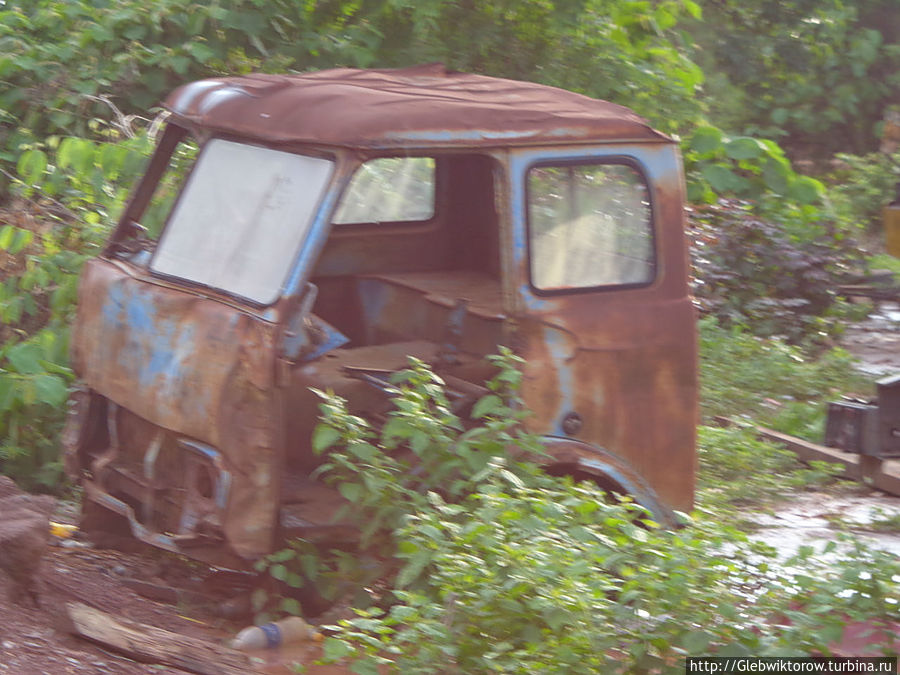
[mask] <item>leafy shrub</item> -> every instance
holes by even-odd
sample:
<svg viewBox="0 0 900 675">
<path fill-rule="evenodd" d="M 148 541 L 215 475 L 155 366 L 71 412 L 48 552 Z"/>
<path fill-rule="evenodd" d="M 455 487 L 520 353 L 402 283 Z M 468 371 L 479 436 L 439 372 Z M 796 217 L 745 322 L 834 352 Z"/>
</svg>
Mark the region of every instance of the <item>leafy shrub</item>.
<svg viewBox="0 0 900 675">
<path fill-rule="evenodd" d="M 494 393 L 477 407 L 484 424 L 463 430 L 448 412 L 438 379 L 417 363 L 400 378 L 395 409 L 378 435 L 331 397 L 325 397 L 323 423 L 315 434 L 318 448 L 330 448 L 329 469 L 363 524 L 378 517 L 381 531 L 367 533 L 393 561 L 387 605 L 374 596 L 350 619 L 328 628 L 335 633 L 323 643 L 326 661 L 351 660 L 354 673 L 683 672 L 685 655 L 753 655 L 829 653 L 829 644 L 840 638 L 844 622 L 857 617 L 886 621 L 897 614 L 891 591 L 900 580 L 898 562 L 857 547 L 848 562 L 827 570 L 806 550 L 788 564 L 801 571 L 789 575 L 773 564 L 774 551 L 708 519 L 695 521 L 676 531 L 661 531 L 644 509 L 627 500 L 611 500 L 593 485 L 551 478 L 532 464 L 514 461 L 509 449 L 531 450 L 535 440 L 516 430 L 500 448 L 489 442 L 474 466 L 471 441 L 507 436 L 515 428 L 504 421 L 516 399 Z M 714 432 L 706 436 L 706 450 L 727 456 L 735 438 L 746 448 L 745 461 L 762 447 L 743 432 Z M 782 487 L 767 484 L 770 471 L 790 473 L 795 462 L 765 444 L 772 463 L 761 472 L 758 460 L 748 468 L 774 497 Z M 405 448 L 438 471 L 447 466 L 439 481 L 396 458 Z M 708 479 L 730 482 L 744 469 L 705 462 Z M 876 556 L 883 565 L 881 586 L 872 589 L 868 567 Z M 294 555 L 286 554 L 277 575 L 289 576 Z M 501 377 L 512 365 L 506 355 Z"/>
<path fill-rule="evenodd" d="M 705 22 L 687 26 L 700 48 L 694 53 L 709 76 L 707 92 L 712 118 L 719 124 L 741 133 L 777 139 L 791 148 L 793 153 L 821 157 L 842 149 L 863 153 L 876 147 L 878 123 L 887 104 L 894 101 L 900 61 L 900 22 L 896 21 L 895 4 L 890 0 L 755 0 L 751 2 L 702 2 Z"/>
<path fill-rule="evenodd" d="M 840 328 L 833 318 L 839 307 L 836 286 L 851 274 L 851 267 L 858 259 L 857 251 L 837 228 L 822 223 L 790 228 L 769 219 L 746 203 L 734 200 L 720 200 L 717 204 L 693 207 L 690 222 L 694 271 L 694 291 L 703 312 L 716 316 L 724 325 L 740 325 L 759 335 L 781 335 L 796 342 L 819 333 L 827 334 Z M 791 230 L 799 233 L 791 237 Z"/>
<path fill-rule="evenodd" d="M 70 244 L 74 249 L 84 245 L 72 227 L 61 224 L 55 227 L 47 225 L 35 231 L 7 224 L 0 227 L 0 256 L 5 251 L 10 261 L 19 262 L 0 286 L 0 418 L 0 470 L 27 487 L 41 486 L 45 490 L 57 489 L 62 474 L 58 454 L 57 437 L 62 425 L 69 384 L 74 377 L 68 367 L 68 321 L 74 306 L 77 290 L 77 272 L 85 255 L 63 247 Z"/>
<path fill-rule="evenodd" d="M 784 428 L 783 410 L 798 404 L 817 411 L 818 420 L 824 420 L 825 402 L 844 393 L 855 391 L 863 396 L 871 392 L 872 385 L 853 369 L 853 356 L 842 349 L 836 348 L 820 353 L 815 358 L 798 346 L 788 344 L 782 340 L 760 338 L 738 327 L 722 328 L 714 317 L 705 317 L 699 321 L 701 409 L 705 420 L 709 420 L 718 415 L 750 417 L 763 424 L 789 432 L 797 432 L 800 428 Z M 803 426 L 814 425 L 813 420 L 805 416 Z M 809 439 L 818 442 L 823 440 L 819 437 Z"/>
<path fill-rule="evenodd" d="M 110 225 L 124 205 L 127 184 L 136 178 L 151 147 L 151 139 L 141 135 L 119 143 L 90 141 L 76 138 L 52 139 L 41 148 L 35 146 L 21 155 L 18 164 L 19 174 L 15 186 L 23 199 L 36 198 L 21 202 L 15 217 L 22 221 L 22 212 L 35 214 L 25 222 L 14 221 L 13 212 L 4 212 L 6 224 L 0 223 L 0 254 L 3 258 L 5 277 L 0 285 L 0 439 L 0 470 L 28 487 L 60 490 L 62 475 L 57 438 L 63 424 L 69 383 L 74 379 L 68 363 L 68 325 L 74 313 L 79 272 L 84 259 L 97 253 Z"/>
<path fill-rule="evenodd" d="M 824 194 L 824 187 L 818 180 L 797 174 L 781 148 L 774 141 L 746 136 L 729 136 L 715 126 L 701 125 L 692 131 L 685 144 L 685 161 L 688 184 L 688 198 L 694 202 L 714 203 L 718 196 L 734 196 L 754 199 L 769 195 L 802 206 L 819 204 Z"/>
<path fill-rule="evenodd" d="M 836 167 L 828 179 L 833 186 L 831 192 L 836 208 L 846 218 L 862 224 L 871 233 L 881 233 L 881 223 L 882 209 L 896 198 L 896 186 L 900 178 L 900 153 L 892 156 L 880 152 L 863 155 L 837 154 L 836 159 Z"/>
</svg>

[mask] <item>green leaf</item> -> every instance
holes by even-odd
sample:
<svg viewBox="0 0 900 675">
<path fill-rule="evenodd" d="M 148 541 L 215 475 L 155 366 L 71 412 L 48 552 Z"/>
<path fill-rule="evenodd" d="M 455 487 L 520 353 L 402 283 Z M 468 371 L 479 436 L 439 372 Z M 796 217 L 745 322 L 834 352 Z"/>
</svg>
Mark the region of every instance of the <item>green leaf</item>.
<svg viewBox="0 0 900 675">
<path fill-rule="evenodd" d="M 15 236 L 17 228 L 10 225 L 4 225 L 0 230 L 0 249 L 4 250 L 8 250 L 11 246 Z"/>
<path fill-rule="evenodd" d="M 692 631 L 683 636 L 681 642 L 681 646 L 686 650 L 688 654 L 702 654 L 707 648 L 710 642 L 711 637 L 706 631 Z"/>
<path fill-rule="evenodd" d="M 699 4 L 698 4 L 692 0 L 682 0 L 682 5 L 692 18 L 700 20 L 702 17 L 702 10 Z"/>
<path fill-rule="evenodd" d="M 38 345 L 24 342 L 14 346 L 7 351 L 6 356 L 10 364 L 18 373 L 25 374 L 34 374 L 43 373 L 45 369 L 40 363 L 43 353 L 41 349 Z"/>
<path fill-rule="evenodd" d="M 304 575 L 311 581 L 315 581 L 319 574 L 319 561 L 318 556 L 310 554 L 300 556 L 300 564 Z"/>
<path fill-rule="evenodd" d="M 324 659 L 331 662 L 340 660 L 353 652 L 353 648 L 345 642 L 335 637 L 327 637 L 324 641 L 322 646 Z"/>
<path fill-rule="evenodd" d="M 12 376 L 6 374 L 0 373 L 0 413 L 4 412 L 11 409 L 16 398 L 17 387 L 17 379 Z"/>
<path fill-rule="evenodd" d="M 419 577 L 422 572 L 432 561 L 432 552 L 423 550 L 410 557 L 406 565 L 400 571 L 397 576 L 395 583 L 398 588 L 405 588 Z"/>
<path fill-rule="evenodd" d="M 288 561 L 296 556 L 296 551 L 290 548 L 285 548 L 269 556 L 269 560 L 276 563 Z"/>
<path fill-rule="evenodd" d="M 776 193 L 782 195 L 786 195 L 788 188 L 790 176 L 790 170 L 785 161 L 774 159 L 769 159 L 766 163 L 763 169 L 763 179 L 767 188 Z"/>
<path fill-rule="evenodd" d="M 288 573 L 287 568 L 281 563 L 274 565 L 269 569 L 269 574 L 275 579 L 281 581 L 285 581 L 287 577 Z"/>
<path fill-rule="evenodd" d="M 812 204 L 817 202 L 824 192 L 824 187 L 821 182 L 807 176 L 797 176 L 794 180 L 790 181 L 789 188 L 789 196 L 801 204 Z"/>
<path fill-rule="evenodd" d="M 714 191 L 718 193 L 727 193 L 733 191 L 739 182 L 738 177 L 732 170 L 725 166 L 720 164 L 710 164 L 705 166 L 701 170 L 701 174 L 708 182 Z"/>
<path fill-rule="evenodd" d="M 17 229 L 15 235 L 11 244 L 9 245 L 8 250 L 11 255 L 16 255 L 26 248 L 33 241 L 33 233 L 30 231 L 21 229 Z"/>
<path fill-rule="evenodd" d="M 280 605 L 282 611 L 294 616 L 302 616 L 302 608 L 299 602 L 294 598 L 282 598 Z"/>
<path fill-rule="evenodd" d="M 363 493 L 363 489 L 361 485 L 354 483 L 341 483 L 338 487 L 340 494 L 349 501 L 355 503 L 359 500 Z"/>
<path fill-rule="evenodd" d="M 64 404 L 68 395 L 68 390 L 65 382 L 58 376 L 46 373 L 42 373 L 34 377 L 34 388 L 36 399 L 40 402 L 53 406 L 60 406 Z"/>
<path fill-rule="evenodd" d="M 471 417 L 474 419 L 481 419 L 499 408 L 503 407 L 503 402 L 501 398 L 494 394 L 489 394 L 478 401 L 472 409 Z"/>
<path fill-rule="evenodd" d="M 378 663 L 373 659 L 357 660 L 350 668 L 350 670 L 357 675 L 379 675 Z"/>
<path fill-rule="evenodd" d="M 770 117 L 775 125 L 780 126 L 784 125 L 787 121 L 789 117 L 790 113 L 788 109 L 782 108 L 775 108 L 771 113 Z"/>
<path fill-rule="evenodd" d="M 37 184 L 44 174 L 48 166 L 48 162 L 46 154 L 42 151 L 37 149 L 31 149 L 22 154 L 17 164 L 17 172 L 24 182 L 28 185 L 33 185 Z"/>
<path fill-rule="evenodd" d="M 701 155 L 706 155 L 714 152 L 722 147 L 723 137 L 723 133 L 720 129 L 710 126 L 705 126 L 697 128 L 691 138 L 689 145 L 690 149 L 695 151 Z"/>
<path fill-rule="evenodd" d="M 739 137 L 731 140 L 725 145 L 725 151 L 728 157 L 737 160 L 755 159 L 761 157 L 765 152 L 765 147 L 756 139 L 748 137 Z"/>
<path fill-rule="evenodd" d="M 340 432 L 335 428 L 325 424 L 320 424 L 315 427 L 312 439 L 312 447 L 315 453 L 321 453 L 335 444 L 341 437 Z"/>
</svg>

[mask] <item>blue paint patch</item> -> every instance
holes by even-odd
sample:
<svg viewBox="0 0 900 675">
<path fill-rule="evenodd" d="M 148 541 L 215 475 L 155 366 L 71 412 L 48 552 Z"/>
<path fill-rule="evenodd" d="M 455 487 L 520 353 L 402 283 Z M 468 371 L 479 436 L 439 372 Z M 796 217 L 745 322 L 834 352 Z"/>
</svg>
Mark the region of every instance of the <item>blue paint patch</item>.
<svg viewBox="0 0 900 675">
<path fill-rule="evenodd" d="M 562 331 L 545 325 L 543 332 L 545 344 L 548 348 L 553 361 L 552 366 L 558 378 L 558 388 L 561 398 L 555 417 L 554 426 L 554 433 L 566 436 L 562 428 L 562 420 L 567 413 L 574 410 L 575 377 L 569 364 L 573 349 L 569 339 Z"/>
<path fill-rule="evenodd" d="M 388 303 L 389 298 L 389 294 L 381 283 L 363 279 L 358 282 L 358 291 L 363 313 L 365 330 L 369 333 L 373 330 L 373 327 L 380 324 L 380 317 Z M 374 341 L 374 336 L 368 334 L 366 338 L 368 344 Z"/>
</svg>

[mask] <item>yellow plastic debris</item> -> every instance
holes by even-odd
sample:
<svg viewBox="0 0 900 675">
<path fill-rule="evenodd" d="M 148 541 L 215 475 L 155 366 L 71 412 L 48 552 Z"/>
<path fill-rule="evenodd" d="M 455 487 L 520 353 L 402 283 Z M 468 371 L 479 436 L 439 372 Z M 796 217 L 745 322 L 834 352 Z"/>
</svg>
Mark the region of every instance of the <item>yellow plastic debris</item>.
<svg viewBox="0 0 900 675">
<path fill-rule="evenodd" d="M 50 525 L 50 532 L 52 535 L 62 539 L 69 539 L 74 533 L 78 531 L 78 527 L 74 525 L 52 522 L 51 520 Z"/>
</svg>

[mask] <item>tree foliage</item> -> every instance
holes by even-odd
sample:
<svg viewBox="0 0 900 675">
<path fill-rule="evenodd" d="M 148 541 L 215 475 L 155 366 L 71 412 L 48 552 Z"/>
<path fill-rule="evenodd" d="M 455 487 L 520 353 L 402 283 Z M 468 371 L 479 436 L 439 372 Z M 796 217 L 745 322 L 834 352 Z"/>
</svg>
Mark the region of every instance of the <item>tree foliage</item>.
<svg viewBox="0 0 900 675">
<path fill-rule="evenodd" d="M 897 102 L 900 79 L 900 21 L 894 0 L 753 0 L 749 2 L 703 0 L 704 21 L 691 27 L 691 34 L 699 44 L 698 59 L 709 76 L 707 96 L 713 117 L 721 125 L 736 132 L 782 140 L 795 152 L 820 157 L 839 151 L 862 153 L 876 149 L 880 122 L 888 105 Z"/>
</svg>

